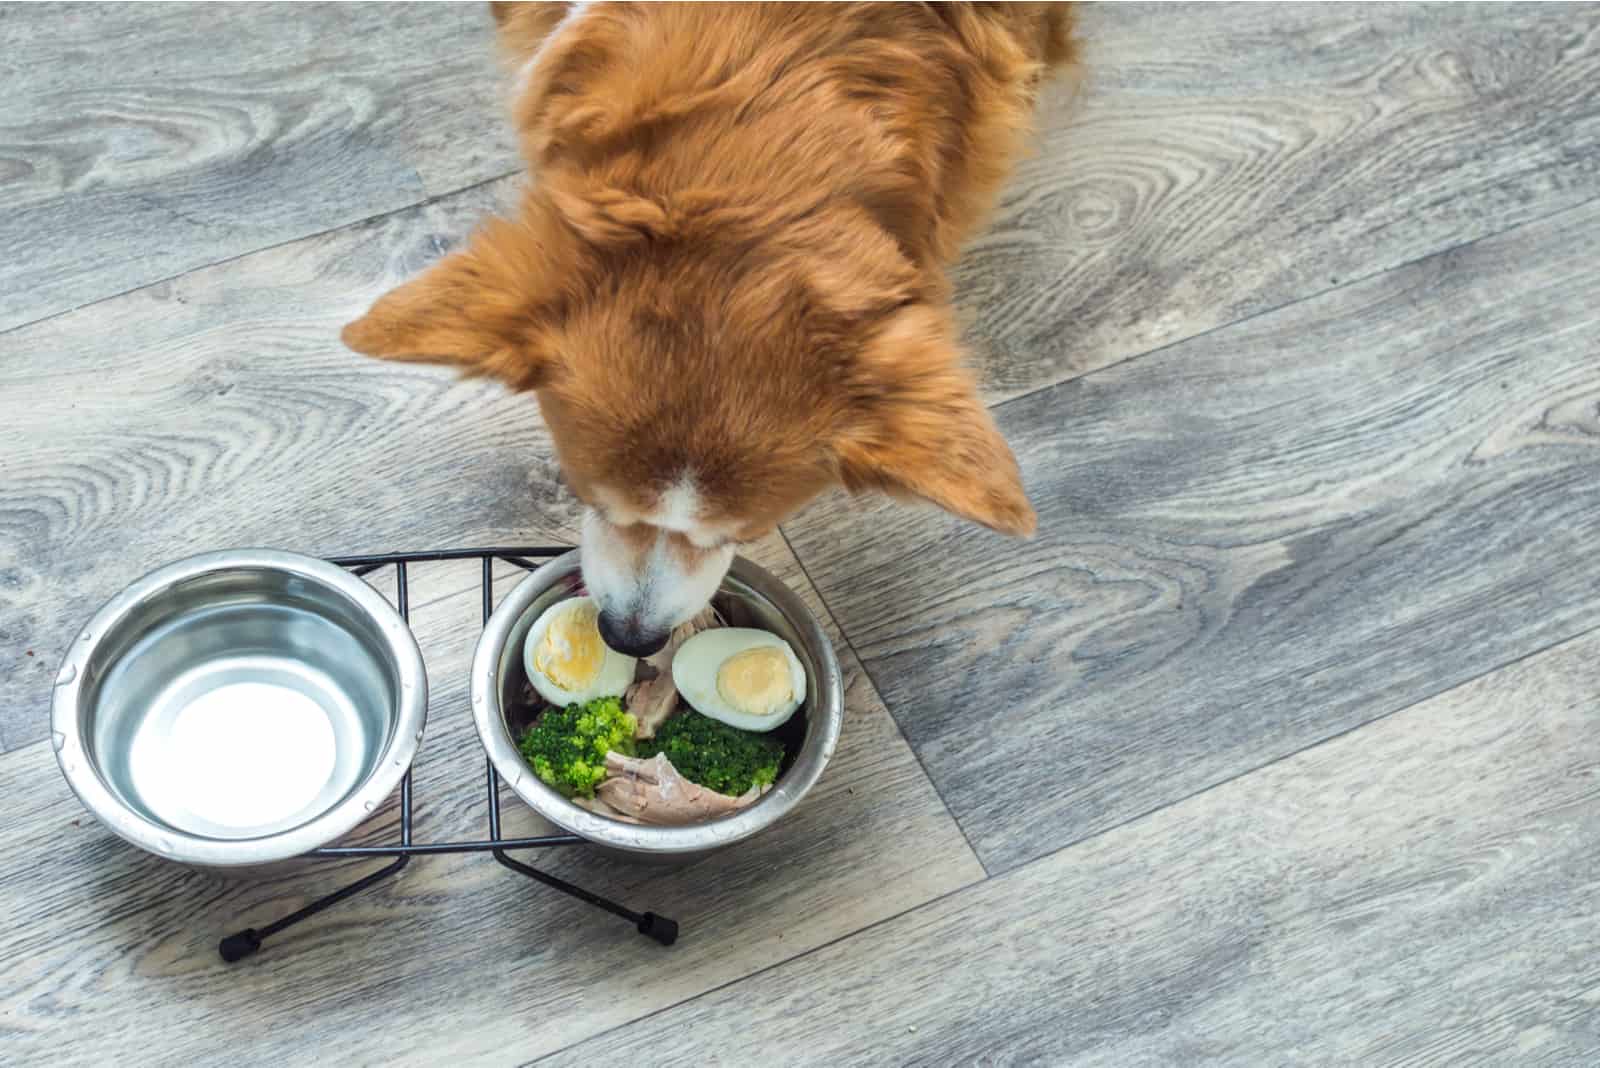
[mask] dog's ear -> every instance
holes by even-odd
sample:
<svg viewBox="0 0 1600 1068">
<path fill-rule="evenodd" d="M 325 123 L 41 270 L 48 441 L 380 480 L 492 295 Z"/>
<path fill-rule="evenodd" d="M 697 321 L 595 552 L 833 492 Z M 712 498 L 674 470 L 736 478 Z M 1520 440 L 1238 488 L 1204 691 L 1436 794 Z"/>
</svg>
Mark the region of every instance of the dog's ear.
<svg viewBox="0 0 1600 1068">
<path fill-rule="evenodd" d="M 912 305 L 894 314 L 858 356 L 851 378 L 850 410 L 833 444 L 843 484 L 853 492 L 872 490 L 922 498 L 952 513 L 1009 535 L 1031 536 L 1037 527 L 1036 515 L 1023 489 L 1017 462 L 978 395 L 972 376 L 963 369 L 948 314 L 923 305 Z"/>
<path fill-rule="evenodd" d="M 340 338 L 352 350 L 375 358 L 451 365 L 468 375 L 497 377 L 515 389 L 538 389 L 547 383 L 554 369 L 554 357 L 540 324 L 541 310 L 547 298 L 543 283 L 547 269 L 539 246 L 520 224 L 497 218 L 478 231 L 465 248 L 446 257 L 418 277 L 385 294 L 362 318 L 345 325 Z"/>
</svg>

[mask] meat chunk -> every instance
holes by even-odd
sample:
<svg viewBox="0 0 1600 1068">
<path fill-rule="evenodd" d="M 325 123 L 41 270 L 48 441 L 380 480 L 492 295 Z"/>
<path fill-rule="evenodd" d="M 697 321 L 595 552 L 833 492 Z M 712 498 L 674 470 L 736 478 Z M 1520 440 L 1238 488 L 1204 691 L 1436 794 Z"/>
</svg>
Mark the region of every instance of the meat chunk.
<svg viewBox="0 0 1600 1068">
<path fill-rule="evenodd" d="M 621 822 L 637 824 L 641 821 L 616 810 L 599 798 L 586 798 L 578 797 L 572 799 L 572 803 L 594 814 Z"/>
<path fill-rule="evenodd" d="M 665 647 L 643 661 L 655 674 L 633 684 L 625 694 L 625 706 L 637 721 L 636 738 L 645 739 L 654 737 L 656 730 L 677 710 L 678 694 L 671 672 L 672 659 L 685 640 L 702 631 L 722 625 L 713 608 L 708 606 L 697 615 L 675 628 Z"/>
<path fill-rule="evenodd" d="M 605 762 L 608 777 L 596 788 L 599 799 L 616 811 L 646 824 L 679 825 L 701 822 L 737 812 L 758 800 L 765 789 L 754 788 L 737 798 L 707 789 L 684 778 L 663 753 L 647 759 L 627 757 L 610 751 Z"/>
</svg>

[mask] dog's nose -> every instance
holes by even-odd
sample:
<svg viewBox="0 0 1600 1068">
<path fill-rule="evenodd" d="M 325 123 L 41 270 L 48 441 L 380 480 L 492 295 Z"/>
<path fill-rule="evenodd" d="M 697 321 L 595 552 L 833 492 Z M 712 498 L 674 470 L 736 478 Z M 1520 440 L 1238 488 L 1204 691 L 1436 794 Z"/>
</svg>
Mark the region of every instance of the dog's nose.
<svg viewBox="0 0 1600 1068">
<path fill-rule="evenodd" d="M 657 652 L 666 645 L 671 632 L 646 630 L 636 618 L 619 620 L 607 612 L 601 612 L 598 619 L 598 627 L 603 641 L 611 649 L 622 654 L 639 658 L 647 657 Z"/>
</svg>

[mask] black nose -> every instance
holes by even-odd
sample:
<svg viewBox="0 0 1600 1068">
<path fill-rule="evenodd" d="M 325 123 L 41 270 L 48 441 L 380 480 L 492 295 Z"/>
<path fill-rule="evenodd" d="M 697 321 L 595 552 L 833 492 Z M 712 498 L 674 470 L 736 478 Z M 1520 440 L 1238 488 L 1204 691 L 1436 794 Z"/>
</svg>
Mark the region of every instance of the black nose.
<svg viewBox="0 0 1600 1068">
<path fill-rule="evenodd" d="M 603 641 L 611 649 L 622 654 L 639 658 L 647 657 L 661 650 L 667 643 L 670 632 L 646 630 L 636 618 L 620 620 L 606 612 L 601 612 L 598 619 L 598 627 Z"/>
</svg>

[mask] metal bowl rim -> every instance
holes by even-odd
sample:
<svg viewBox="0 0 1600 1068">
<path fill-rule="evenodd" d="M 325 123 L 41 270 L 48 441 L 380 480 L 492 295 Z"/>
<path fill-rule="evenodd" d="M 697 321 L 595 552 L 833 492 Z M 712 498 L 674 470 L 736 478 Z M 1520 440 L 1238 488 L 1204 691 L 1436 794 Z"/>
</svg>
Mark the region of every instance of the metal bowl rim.
<svg viewBox="0 0 1600 1068">
<path fill-rule="evenodd" d="M 554 825 L 597 844 L 631 852 L 662 855 L 695 854 L 741 841 L 782 819 L 814 785 L 833 756 L 842 726 L 844 704 L 842 674 L 835 650 L 814 614 L 792 590 L 759 565 L 737 556 L 728 573 L 772 603 L 814 653 L 818 671 L 816 700 L 808 714 L 820 721 L 821 738 L 810 760 L 800 759 L 761 801 L 737 815 L 709 822 L 684 826 L 633 825 L 611 820 L 574 805 L 532 774 L 512 741 L 500 707 L 498 669 L 502 651 L 513 628 L 536 599 L 568 575 L 579 571 L 579 550 L 572 550 L 541 565 L 521 580 L 493 612 L 480 637 L 474 656 L 471 681 L 473 716 L 480 740 L 501 779 L 530 807 Z"/>
<path fill-rule="evenodd" d="M 250 867 L 292 859 L 329 843 L 362 824 L 393 791 L 409 769 L 420 746 L 427 715 L 428 691 L 425 664 L 411 629 L 390 602 L 359 577 L 330 562 L 296 553 L 270 549 L 237 549 L 203 553 L 164 565 L 135 581 L 107 602 L 76 635 L 57 675 L 52 696 L 52 742 L 60 769 L 76 796 L 99 822 L 130 843 L 168 859 L 212 867 Z M 374 623 L 396 663 L 399 684 L 398 705 L 389 739 L 368 779 L 328 811 L 288 831 L 256 838 L 229 840 L 202 837 L 167 827 L 141 815 L 122 802 L 103 780 L 88 751 L 79 726 L 79 701 L 87 667 L 103 638 L 117 628 L 140 603 L 176 583 L 215 572 L 253 569 L 290 573 L 329 586 L 348 597 Z"/>
</svg>

